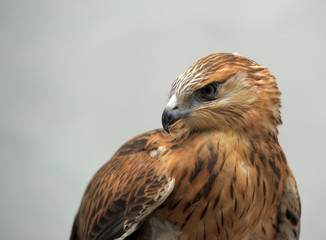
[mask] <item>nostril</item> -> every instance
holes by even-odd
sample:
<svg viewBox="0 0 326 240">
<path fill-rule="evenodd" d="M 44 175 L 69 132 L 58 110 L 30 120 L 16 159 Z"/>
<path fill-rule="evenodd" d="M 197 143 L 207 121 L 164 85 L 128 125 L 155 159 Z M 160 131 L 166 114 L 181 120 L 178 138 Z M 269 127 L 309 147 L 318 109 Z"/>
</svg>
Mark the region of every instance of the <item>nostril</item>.
<svg viewBox="0 0 326 240">
<path fill-rule="evenodd" d="M 178 106 L 176 106 L 171 110 L 177 110 L 178 108 Z"/>
</svg>

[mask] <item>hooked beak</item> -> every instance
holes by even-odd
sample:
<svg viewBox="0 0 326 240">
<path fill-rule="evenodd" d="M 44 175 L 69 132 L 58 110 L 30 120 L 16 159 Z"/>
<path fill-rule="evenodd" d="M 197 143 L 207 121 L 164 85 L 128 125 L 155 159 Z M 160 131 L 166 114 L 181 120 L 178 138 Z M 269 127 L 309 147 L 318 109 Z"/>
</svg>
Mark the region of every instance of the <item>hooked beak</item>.
<svg viewBox="0 0 326 240">
<path fill-rule="evenodd" d="M 163 112 L 162 117 L 162 124 L 164 129 L 168 134 L 169 132 L 169 126 L 176 122 L 177 121 L 184 115 L 182 111 L 180 111 L 178 107 L 178 103 L 176 95 L 174 94 L 170 99 L 166 107 Z"/>
</svg>

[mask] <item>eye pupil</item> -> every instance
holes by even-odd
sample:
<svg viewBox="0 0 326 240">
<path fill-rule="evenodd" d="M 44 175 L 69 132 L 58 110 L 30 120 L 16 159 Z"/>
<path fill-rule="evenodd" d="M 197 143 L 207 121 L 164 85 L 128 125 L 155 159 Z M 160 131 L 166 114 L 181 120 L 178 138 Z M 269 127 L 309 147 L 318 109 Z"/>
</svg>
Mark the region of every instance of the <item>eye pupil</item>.
<svg viewBox="0 0 326 240">
<path fill-rule="evenodd" d="M 205 87 L 204 90 L 205 94 L 209 95 L 213 94 L 214 90 L 213 86 L 211 85 L 209 85 Z"/>
<path fill-rule="evenodd" d="M 210 84 L 202 88 L 200 92 L 201 93 L 201 97 L 206 100 L 210 100 L 214 99 L 215 96 L 217 92 L 217 85 L 213 83 Z"/>
</svg>

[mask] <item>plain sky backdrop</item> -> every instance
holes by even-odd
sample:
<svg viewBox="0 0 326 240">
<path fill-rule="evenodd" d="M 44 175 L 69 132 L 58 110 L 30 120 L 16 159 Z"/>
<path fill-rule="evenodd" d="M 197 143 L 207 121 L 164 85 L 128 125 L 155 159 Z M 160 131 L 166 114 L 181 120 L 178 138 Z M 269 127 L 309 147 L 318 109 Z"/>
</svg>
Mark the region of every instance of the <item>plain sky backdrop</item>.
<svg viewBox="0 0 326 240">
<path fill-rule="evenodd" d="M 280 129 L 280 141 L 297 180 L 302 200 L 302 224 L 301 239 L 325 239 L 326 193 L 326 145 L 326 81 L 325 77 L 326 61 L 326 1 L 281 0 L 273 1 L 256 0 L 202 1 L 179 0 L 169 1 L 146 1 L 138 0 L 102 1 L 32 0 L 28 1 L 0 0 L 0 239 L 20 240 L 31 239 L 49 240 L 68 239 L 74 216 L 79 206 L 82 195 L 90 178 L 114 153 L 128 139 L 138 134 L 161 126 L 161 115 L 168 98 L 168 94 L 172 81 L 196 60 L 209 54 L 217 52 L 237 52 L 269 68 L 276 77 L 282 94 L 282 115 L 284 124 Z"/>
</svg>

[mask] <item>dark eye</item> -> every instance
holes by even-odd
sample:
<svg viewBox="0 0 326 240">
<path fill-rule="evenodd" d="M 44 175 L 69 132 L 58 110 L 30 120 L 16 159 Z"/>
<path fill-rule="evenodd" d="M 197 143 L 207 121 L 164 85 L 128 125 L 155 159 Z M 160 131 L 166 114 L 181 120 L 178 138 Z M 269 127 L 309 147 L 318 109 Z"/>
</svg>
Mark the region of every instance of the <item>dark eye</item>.
<svg viewBox="0 0 326 240">
<path fill-rule="evenodd" d="M 207 100 L 213 100 L 217 92 L 218 88 L 217 83 L 213 83 L 209 84 L 199 90 L 200 96 L 202 99 Z"/>
</svg>

